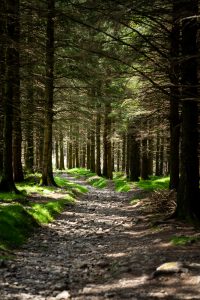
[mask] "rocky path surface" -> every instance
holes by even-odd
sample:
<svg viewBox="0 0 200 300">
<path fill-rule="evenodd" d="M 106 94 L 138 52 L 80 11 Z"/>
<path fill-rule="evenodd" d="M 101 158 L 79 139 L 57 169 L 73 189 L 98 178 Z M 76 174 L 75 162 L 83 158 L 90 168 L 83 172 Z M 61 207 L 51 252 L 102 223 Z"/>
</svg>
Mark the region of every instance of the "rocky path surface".
<svg viewBox="0 0 200 300">
<path fill-rule="evenodd" d="M 174 247 L 169 242 L 170 236 L 183 234 L 191 234 L 192 229 L 188 226 L 177 223 L 167 223 L 153 229 L 142 212 L 140 205 L 130 206 L 129 201 L 137 191 L 126 193 L 117 193 L 110 188 L 99 190 L 89 186 L 89 193 L 80 197 L 76 206 L 69 208 L 59 216 L 56 221 L 38 230 L 21 249 L 17 251 L 15 259 L 0 269 L 0 300 L 35 300 L 72 299 L 76 300 L 127 299 L 137 300 L 154 299 L 181 299 L 200 299 L 200 257 L 199 244 L 180 247 Z M 169 261 L 181 261 L 184 267 L 173 273 L 152 275 L 157 266 Z M 67 175 L 62 175 L 81 184 L 86 184 Z"/>
</svg>

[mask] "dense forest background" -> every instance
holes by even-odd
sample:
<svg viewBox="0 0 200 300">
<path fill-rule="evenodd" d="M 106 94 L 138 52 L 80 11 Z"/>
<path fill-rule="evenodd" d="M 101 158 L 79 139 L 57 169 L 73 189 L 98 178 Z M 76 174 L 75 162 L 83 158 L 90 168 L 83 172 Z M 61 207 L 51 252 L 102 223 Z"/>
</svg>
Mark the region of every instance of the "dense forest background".
<svg viewBox="0 0 200 300">
<path fill-rule="evenodd" d="M 138 1 L 58 0 L 0 0 L 0 185 L 0 191 L 18 191 L 14 183 L 23 181 L 25 172 L 42 172 L 42 185 L 56 185 L 53 176 L 53 166 L 58 169 L 83 167 L 111 179 L 114 170 L 125 172 L 129 180 L 138 182 L 139 178 L 146 179 L 151 175 L 170 175 L 170 189 L 177 190 L 177 209 L 175 214 L 179 217 L 200 219 L 199 174 L 199 82 L 199 1 L 195 0 Z"/>
</svg>

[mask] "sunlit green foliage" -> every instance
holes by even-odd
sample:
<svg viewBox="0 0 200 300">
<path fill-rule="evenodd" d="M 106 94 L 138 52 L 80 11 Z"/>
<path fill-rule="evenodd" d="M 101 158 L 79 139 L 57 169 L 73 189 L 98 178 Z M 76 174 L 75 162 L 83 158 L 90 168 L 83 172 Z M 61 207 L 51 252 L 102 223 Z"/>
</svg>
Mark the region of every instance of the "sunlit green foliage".
<svg viewBox="0 0 200 300">
<path fill-rule="evenodd" d="M 105 178 L 101 177 L 94 173 L 89 170 L 88 170 L 84 168 L 74 168 L 69 170 L 68 173 L 76 176 L 79 177 L 83 176 L 87 178 L 87 182 L 93 186 L 99 188 L 103 188 L 107 186 L 107 182 L 108 182 Z"/>
<path fill-rule="evenodd" d="M 87 169 L 83 168 L 72 168 L 74 169 L 67 170 L 67 173 L 78 176 L 82 176 L 89 177 L 96 175 L 96 174 Z"/>
<path fill-rule="evenodd" d="M 149 180 L 141 180 L 138 182 L 134 183 L 135 185 L 136 186 L 140 188 L 145 190 L 152 191 L 160 189 L 168 189 L 169 187 L 169 177 L 165 177 L 151 176 Z"/>
<path fill-rule="evenodd" d="M 113 178 L 115 185 L 115 190 L 118 192 L 128 192 L 131 188 L 132 184 L 131 183 L 127 181 L 125 174 L 121 172 L 115 172 Z"/>
<path fill-rule="evenodd" d="M 32 175 L 27 177 L 23 183 L 17 184 L 17 188 L 21 191 L 21 194 L 9 193 L 0 193 L 0 249 L 5 249 L 18 246 L 22 244 L 35 228 L 42 224 L 53 221 L 56 215 L 62 211 L 66 205 L 72 205 L 76 202 L 73 193 L 74 189 L 79 192 L 87 192 L 87 189 L 79 185 L 75 184 L 71 185 L 69 181 L 63 178 L 56 177 L 57 183 L 62 187 L 67 187 L 65 189 L 50 187 L 44 187 L 39 184 L 40 175 Z M 30 197 L 33 194 L 39 195 L 35 199 Z"/>
<path fill-rule="evenodd" d="M 24 242 L 26 238 L 38 225 L 36 221 L 27 211 L 22 205 L 18 204 L 12 204 L 14 205 L 0 206 L 0 244 L 1 248 L 14 247 L 18 246 Z"/>
<path fill-rule="evenodd" d="M 58 186 L 67 188 L 69 190 L 75 191 L 79 193 L 87 193 L 88 191 L 89 190 L 85 187 L 81 185 L 70 181 L 66 179 L 59 176 L 57 176 L 55 177 L 55 181 L 58 185 Z"/>
<path fill-rule="evenodd" d="M 96 175 L 94 176 L 93 176 L 87 179 L 87 182 L 93 186 L 99 188 L 105 188 L 107 185 L 108 180 L 107 180 L 104 178 Z"/>
<path fill-rule="evenodd" d="M 185 236 L 181 235 L 183 236 L 176 236 L 172 237 L 170 241 L 173 245 L 178 246 L 182 246 L 187 245 L 200 241 L 200 237 L 198 236 L 199 237 L 189 236 Z"/>
<path fill-rule="evenodd" d="M 56 214 L 60 213 L 64 208 L 67 205 L 71 205 L 75 203 L 75 200 L 71 197 L 69 195 L 68 200 L 66 196 L 65 199 L 59 199 L 59 201 L 51 201 L 44 204 L 34 203 L 31 204 L 31 208 L 28 209 L 29 214 L 33 216 L 33 217 L 39 224 L 48 223 L 53 221 Z"/>
<path fill-rule="evenodd" d="M 0 193 L 0 203 L 3 202 L 8 202 L 24 200 L 26 197 L 27 196 L 25 192 L 24 192 L 20 194 L 12 193 Z"/>
</svg>

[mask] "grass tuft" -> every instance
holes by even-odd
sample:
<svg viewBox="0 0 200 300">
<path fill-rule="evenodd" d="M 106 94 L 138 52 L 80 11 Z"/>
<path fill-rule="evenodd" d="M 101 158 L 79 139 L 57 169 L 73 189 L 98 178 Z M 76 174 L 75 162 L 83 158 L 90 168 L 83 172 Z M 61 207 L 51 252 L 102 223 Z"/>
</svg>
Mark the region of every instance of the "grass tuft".
<svg viewBox="0 0 200 300">
<path fill-rule="evenodd" d="M 88 191 L 89 190 L 85 187 L 81 185 L 70 181 L 66 179 L 59 176 L 56 176 L 55 178 L 55 182 L 60 186 L 79 193 L 87 193 Z"/>
<path fill-rule="evenodd" d="M 192 244 L 196 242 L 200 241 L 200 237 L 198 236 L 199 237 L 195 236 L 175 236 L 171 238 L 170 242 L 175 246 L 183 246 Z"/>
<path fill-rule="evenodd" d="M 15 205 L 1 206 L 0 207 L 0 243 L 1 247 L 5 248 L 16 247 L 22 244 L 28 236 L 38 225 L 37 221 L 32 217 L 30 215 L 28 212 L 22 205 L 18 204 L 13 204 Z"/>
<path fill-rule="evenodd" d="M 113 178 L 113 180 L 115 184 L 115 190 L 118 192 L 127 192 L 131 189 L 132 185 L 132 183 L 128 182 L 128 181 L 124 173 L 120 172 L 115 172 Z"/>
<path fill-rule="evenodd" d="M 70 184 L 66 179 L 57 178 L 58 183 L 62 186 L 65 186 L 69 191 L 52 187 L 41 187 L 39 184 L 39 175 L 36 176 L 30 175 L 23 183 L 17 184 L 17 188 L 23 193 L 17 195 L 13 193 L 0 193 L 0 252 L 8 249 L 17 247 L 24 243 L 27 238 L 36 228 L 42 224 L 48 223 L 54 220 L 56 215 L 62 211 L 66 205 L 74 205 L 75 202 L 73 190 L 69 188 Z M 76 185 L 78 191 L 86 192 L 86 188 Z M 33 193 L 37 195 L 36 198 L 32 198 L 35 202 L 31 202 L 31 196 Z"/>
<path fill-rule="evenodd" d="M 87 169 L 83 168 L 75 168 L 67 170 L 67 173 L 78 176 L 79 177 L 83 176 L 86 177 L 91 177 L 96 175 L 96 174 Z"/>
<path fill-rule="evenodd" d="M 105 188 L 107 186 L 108 180 L 103 177 L 101 177 L 97 175 L 93 176 L 87 179 L 87 182 L 93 186 L 97 188 Z"/>
<path fill-rule="evenodd" d="M 150 179 L 148 180 L 140 180 L 139 182 L 135 182 L 134 185 L 142 189 L 149 191 L 161 190 L 165 189 L 169 189 L 169 182 L 170 178 L 168 177 L 162 177 L 154 176 L 150 176 Z"/>
</svg>

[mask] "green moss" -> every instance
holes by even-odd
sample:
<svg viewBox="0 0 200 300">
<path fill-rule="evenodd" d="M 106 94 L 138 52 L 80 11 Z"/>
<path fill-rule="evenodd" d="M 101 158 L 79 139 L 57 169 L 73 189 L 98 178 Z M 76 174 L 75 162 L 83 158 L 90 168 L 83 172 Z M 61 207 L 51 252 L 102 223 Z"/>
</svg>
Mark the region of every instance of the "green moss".
<svg viewBox="0 0 200 300">
<path fill-rule="evenodd" d="M 125 180 L 121 179 L 118 179 L 114 180 L 115 184 L 115 190 L 118 192 L 127 192 L 131 189 L 131 185 Z"/>
<path fill-rule="evenodd" d="M 200 241 L 200 237 L 184 236 L 175 236 L 171 238 L 170 241 L 173 245 L 178 246 L 182 246 L 187 245 Z"/>
<path fill-rule="evenodd" d="M 66 195 L 63 199 L 59 199 L 58 201 L 52 201 L 45 203 L 30 203 L 30 206 L 24 207 L 19 204 L 3 206 L 0 206 L 0 248 L 3 249 L 20 246 L 26 239 L 35 228 L 42 224 L 48 223 L 53 221 L 56 215 L 62 211 L 66 205 L 71 205 L 75 203 L 75 199 L 70 195 Z"/>
<path fill-rule="evenodd" d="M 124 173 L 120 172 L 115 172 L 113 175 L 113 180 L 115 184 L 115 190 L 118 192 L 127 192 L 131 189 L 132 185 L 132 183 L 128 181 Z"/>
<path fill-rule="evenodd" d="M 45 204 L 32 204 L 30 209 L 29 212 L 40 224 L 52 222 L 57 214 L 61 212 L 64 208 L 67 205 L 71 205 L 75 203 L 75 202 L 74 198 L 66 196 L 64 199 L 60 199 L 59 201 L 54 201 L 48 202 Z"/>
<path fill-rule="evenodd" d="M 103 177 L 101 177 L 97 175 L 96 175 L 94 176 L 93 176 L 88 179 L 87 180 L 88 183 L 95 187 L 100 188 L 105 188 L 107 186 L 108 180 Z"/>
<path fill-rule="evenodd" d="M 32 217 L 30 215 L 27 211 L 23 206 L 19 204 L 14 204 L 16 205 L 0 206 L 0 242 L 1 246 L 6 248 L 9 247 L 15 247 L 20 245 L 24 242 L 26 238 L 34 229 L 34 228 L 38 226 L 36 220 Z"/>
<path fill-rule="evenodd" d="M 24 200 L 26 197 L 27 196 L 25 191 L 23 191 L 23 192 L 19 194 L 11 193 L 0 193 L 0 202 L 10 202 Z"/>
<path fill-rule="evenodd" d="M 163 177 L 151 176 L 149 180 L 141 180 L 138 182 L 134 182 L 135 186 L 148 191 L 152 191 L 162 189 L 168 189 L 169 187 L 169 177 Z"/>
<path fill-rule="evenodd" d="M 76 183 L 69 181 L 66 179 L 59 176 L 56 176 L 55 179 L 55 181 L 59 186 L 67 188 L 68 190 L 72 190 L 73 192 L 73 190 L 79 193 L 87 193 L 88 191 L 88 189 L 86 187 Z"/>
<path fill-rule="evenodd" d="M 0 250 L 4 251 L 5 250 L 11 248 L 20 246 L 34 230 L 34 229 L 42 224 L 53 221 L 56 215 L 62 211 L 66 205 L 71 205 L 75 203 L 74 195 L 71 188 L 67 193 L 66 190 L 50 187 L 42 187 L 38 184 L 39 180 L 39 175 L 36 181 L 34 176 L 17 185 L 17 188 L 23 192 L 19 195 L 12 193 L 1 193 L 0 196 Z M 27 195 L 31 196 L 32 193 L 36 193 L 41 195 L 41 199 L 44 203 L 40 203 L 37 197 L 37 203 L 31 203 Z M 75 184 L 75 188 L 85 192 L 86 188 Z M 67 189 L 69 189 L 70 183 L 65 180 L 60 180 L 60 183 L 67 184 Z M 54 200 L 57 192 L 59 192 L 56 201 Z M 52 201 L 48 201 L 49 198 L 52 198 Z M 63 194 L 63 197 L 60 195 Z"/>
<path fill-rule="evenodd" d="M 83 168 L 75 168 L 67 170 L 67 173 L 74 175 L 88 177 L 96 176 L 94 175 L 96 174 L 87 169 Z"/>
<path fill-rule="evenodd" d="M 83 168 L 76 168 L 68 170 L 68 173 L 73 175 L 74 176 L 80 177 L 83 176 L 87 178 L 87 182 L 93 186 L 99 188 L 105 188 L 107 186 L 107 182 L 109 182 L 103 177 L 101 177 L 87 169 Z"/>
</svg>

